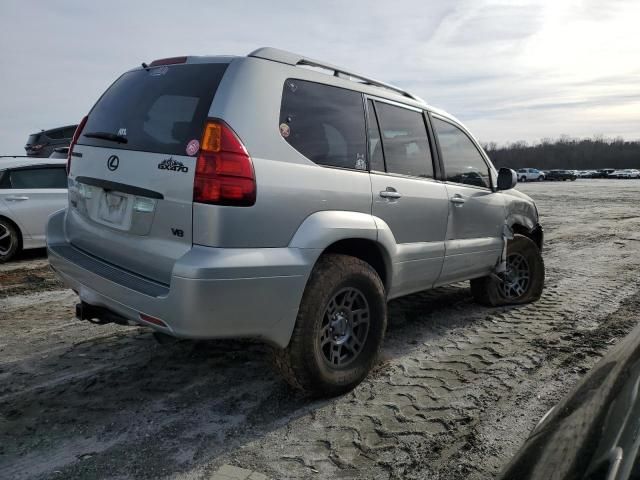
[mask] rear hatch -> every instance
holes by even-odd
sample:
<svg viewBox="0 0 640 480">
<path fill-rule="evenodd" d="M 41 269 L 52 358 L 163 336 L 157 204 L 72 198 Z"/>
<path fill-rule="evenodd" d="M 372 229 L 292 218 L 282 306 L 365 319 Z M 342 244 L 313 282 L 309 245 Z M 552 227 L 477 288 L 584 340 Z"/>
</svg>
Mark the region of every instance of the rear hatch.
<svg viewBox="0 0 640 480">
<path fill-rule="evenodd" d="M 195 167 L 200 138 L 214 95 L 229 63 L 182 63 L 142 68 L 125 73 L 106 91 L 91 111 L 76 144 L 72 148 L 70 167 L 69 211 L 66 228 L 67 237 L 74 246 L 106 262 L 168 285 L 174 262 L 192 247 L 192 208 Z"/>
</svg>

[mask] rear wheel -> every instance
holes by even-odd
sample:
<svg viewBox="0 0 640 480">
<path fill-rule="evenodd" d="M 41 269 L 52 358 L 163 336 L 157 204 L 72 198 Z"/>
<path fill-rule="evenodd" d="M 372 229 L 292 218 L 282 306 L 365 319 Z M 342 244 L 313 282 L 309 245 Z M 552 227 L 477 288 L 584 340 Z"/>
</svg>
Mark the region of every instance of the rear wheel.
<svg viewBox="0 0 640 480">
<path fill-rule="evenodd" d="M 20 237 L 17 230 L 13 224 L 5 219 L 0 219 L 0 263 L 6 262 L 13 258 L 18 252 L 20 248 Z"/>
<path fill-rule="evenodd" d="M 538 179 L 538 181 L 543 181 L 544 179 L 544 177 L 543 176 L 539 176 Z"/>
<path fill-rule="evenodd" d="M 526 178 L 527 177 L 523 176 L 520 178 L 520 182 L 526 182 Z"/>
<path fill-rule="evenodd" d="M 313 396 L 332 396 L 351 390 L 364 379 L 375 363 L 386 329 L 386 299 L 382 282 L 373 268 L 362 260 L 345 255 L 327 254 L 320 258 L 311 275 L 302 299 L 293 333 L 289 345 L 274 352 L 275 364 L 290 385 Z"/>
<path fill-rule="evenodd" d="M 507 249 L 506 271 L 496 276 L 489 276 L 471 280 L 471 291 L 476 301 L 484 305 L 491 306 L 528 303 L 539 299 L 543 290 L 545 275 L 545 270 L 541 253 L 536 244 L 526 236 L 516 234 L 513 239 L 508 242 Z"/>
</svg>

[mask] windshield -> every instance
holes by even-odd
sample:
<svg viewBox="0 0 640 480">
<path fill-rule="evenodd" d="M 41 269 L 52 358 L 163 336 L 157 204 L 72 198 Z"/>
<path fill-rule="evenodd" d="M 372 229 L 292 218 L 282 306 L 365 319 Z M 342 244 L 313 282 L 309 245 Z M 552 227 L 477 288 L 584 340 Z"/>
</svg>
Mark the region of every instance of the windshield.
<svg viewBox="0 0 640 480">
<path fill-rule="evenodd" d="M 187 143 L 194 139 L 200 139 L 203 125 L 211 105 L 214 95 L 229 63 L 210 63 L 206 64 L 183 64 L 136 70 L 125 73 L 109 88 L 92 109 L 78 144 L 180 155 L 184 155 Z M 125 137 L 126 141 L 113 141 L 118 137 Z"/>
</svg>

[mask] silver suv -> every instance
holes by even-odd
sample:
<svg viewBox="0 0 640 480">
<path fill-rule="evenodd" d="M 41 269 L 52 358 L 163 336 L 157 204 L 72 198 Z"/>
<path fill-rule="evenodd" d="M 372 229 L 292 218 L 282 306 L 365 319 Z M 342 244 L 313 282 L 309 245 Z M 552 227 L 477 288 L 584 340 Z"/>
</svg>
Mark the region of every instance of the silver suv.
<svg viewBox="0 0 640 480">
<path fill-rule="evenodd" d="M 48 251 L 52 267 L 80 297 L 76 316 L 92 321 L 143 324 L 170 336 L 196 339 L 252 337 L 274 345 L 275 363 L 291 385 L 316 395 L 334 395 L 357 386 L 373 366 L 386 330 L 388 299 L 469 279 L 476 300 L 488 306 L 537 300 L 543 289 L 542 232 L 533 200 L 512 189 L 518 179 L 511 169 L 496 171 L 478 143 L 458 121 L 399 88 L 300 55 L 264 47 L 244 57 L 183 57 L 158 60 L 124 73 L 100 98 L 76 131 L 69 153 L 69 207 L 49 218 Z"/>
</svg>

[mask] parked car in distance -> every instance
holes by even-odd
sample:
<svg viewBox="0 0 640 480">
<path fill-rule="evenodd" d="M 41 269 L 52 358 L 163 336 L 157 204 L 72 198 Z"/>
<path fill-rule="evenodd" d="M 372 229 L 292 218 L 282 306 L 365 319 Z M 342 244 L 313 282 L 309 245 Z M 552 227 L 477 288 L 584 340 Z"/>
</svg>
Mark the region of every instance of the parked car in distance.
<svg viewBox="0 0 640 480">
<path fill-rule="evenodd" d="M 328 396 L 345 392 L 361 382 L 375 363 L 387 326 L 387 300 L 438 286 L 469 279 L 475 300 L 486 305 L 521 304 L 540 298 L 545 271 L 541 256 L 543 235 L 534 201 L 514 188 L 518 177 L 510 168 L 497 171 L 472 135 L 451 115 L 433 108 L 407 91 L 340 68 L 282 50 L 262 48 L 244 57 L 183 57 L 158 60 L 126 72 L 105 92 L 81 123 L 70 147 L 69 207 L 50 218 L 47 233 L 49 261 L 60 277 L 80 295 L 77 317 L 97 321 L 148 325 L 160 334 L 186 338 L 256 337 L 274 346 L 275 363 L 290 385 L 314 395 Z"/>
<path fill-rule="evenodd" d="M 625 179 L 640 178 L 640 172 L 639 170 L 631 169 L 625 169 L 621 170 L 617 170 L 610 175 L 616 178 L 623 179 Z"/>
<path fill-rule="evenodd" d="M 599 172 L 595 170 L 581 170 L 577 171 L 577 176 L 580 178 L 598 178 L 599 176 Z"/>
<path fill-rule="evenodd" d="M 551 478 L 561 480 L 577 479 L 600 480 L 628 480 L 640 478 L 640 466 L 638 432 L 640 428 L 640 397 L 638 389 L 640 382 L 640 326 L 636 326 L 630 334 L 613 347 L 573 389 L 569 394 L 548 412 L 533 430 L 529 437 L 500 476 L 501 480 L 546 480 Z"/>
<path fill-rule="evenodd" d="M 540 170 L 532 168 L 523 168 L 517 170 L 518 178 L 518 182 L 535 181 L 541 181 L 545 179 L 545 173 Z"/>
<path fill-rule="evenodd" d="M 48 159 L 36 160 L 29 158 L 21 159 L 7 159 L 0 162 L 0 263 L 10 260 L 22 249 L 40 248 L 45 246 L 45 228 L 50 214 L 67 207 L 67 184 L 65 160 Z"/>
<path fill-rule="evenodd" d="M 615 171 L 615 169 L 601 169 L 597 171 L 598 173 L 598 178 L 611 178 L 611 176 Z"/>
<path fill-rule="evenodd" d="M 40 132 L 29 135 L 25 148 L 27 155 L 31 157 L 39 157 L 44 158 L 49 157 L 56 147 L 68 147 L 75 131 L 77 125 L 68 125 L 70 126 L 60 127 L 48 130 L 43 130 Z"/>
<path fill-rule="evenodd" d="M 569 180 L 574 181 L 577 179 L 577 175 L 573 171 L 565 170 L 551 170 L 547 172 L 546 179 L 550 181 L 564 181 Z"/>
</svg>

